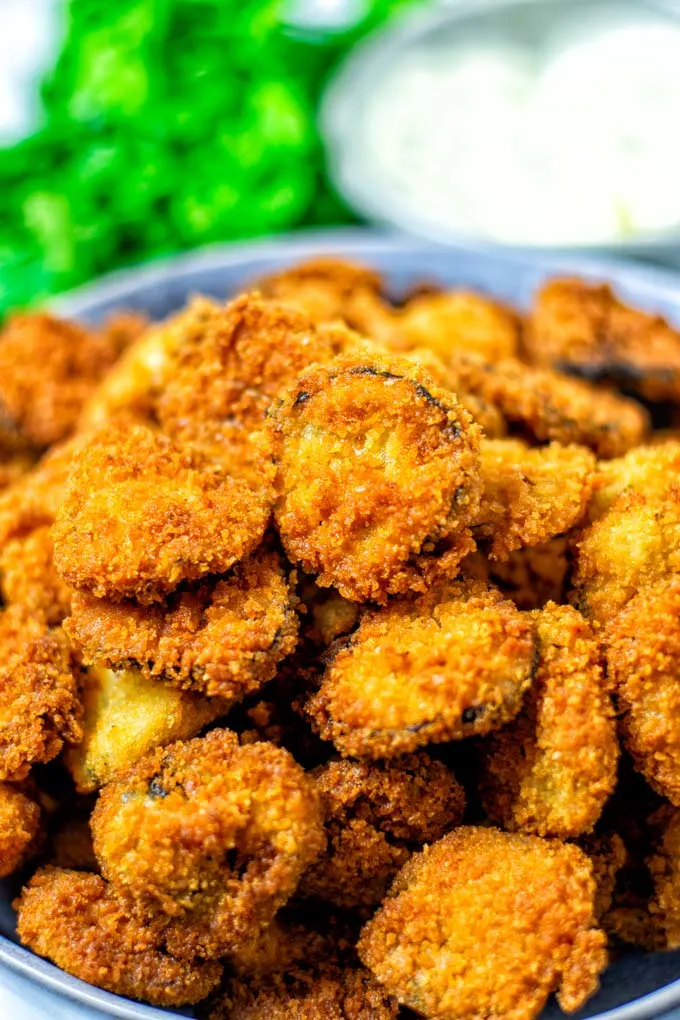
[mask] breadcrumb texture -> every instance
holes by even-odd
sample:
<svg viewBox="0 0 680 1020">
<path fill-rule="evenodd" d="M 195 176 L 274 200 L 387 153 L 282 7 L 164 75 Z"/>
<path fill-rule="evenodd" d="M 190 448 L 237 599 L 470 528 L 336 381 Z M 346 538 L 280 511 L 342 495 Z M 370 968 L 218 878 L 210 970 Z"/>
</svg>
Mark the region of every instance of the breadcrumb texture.
<svg viewBox="0 0 680 1020">
<path fill-rule="evenodd" d="M 676 400 L 680 399 L 680 334 L 660 316 L 648 314 L 621 303 L 610 286 L 593 284 L 576 278 L 552 279 L 538 292 L 524 337 L 525 348 L 532 360 L 590 380 L 607 382 L 636 393 L 651 401 Z"/>
<path fill-rule="evenodd" d="M 58 755 L 65 743 L 77 743 L 82 737 L 81 719 L 82 711 L 77 689 L 77 680 L 66 638 L 61 629 L 51 629 L 37 618 L 30 617 L 13 607 L 0 612 L 0 780 L 20 780 L 26 777 L 32 765 L 38 762 L 48 762 Z"/>
<path fill-rule="evenodd" d="M 397 877 L 385 903 L 363 929 L 358 948 L 361 960 L 401 1003 L 434 1020 L 457 1020 L 500 1017 L 524 1020 L 536 1017 L 553 991 L 565 1012 L 577 1011 L 598 988 L 598 976 L 607 961 L 604 933 L 596 927 L 594 914 L 595 886 L 591 861 L 578 847 L 488 828 L 463 827 L 412 857 Z"/>
<path fill-rule="evenodd" d="M 361 301 L 363 295 L 378 295 L 382 287 L 381 277 L 374 271 L 360 264 L 329 257 L 322 257 L 306 261 L 275 274 L 268 275 L 258 281 L 258 288 L 266 298 L 272 298 L 301 309 L 317 324 L 343 319 L 352 325 L 358 326 L 353 313 L 353 306 Z"/>
<path fill-rule="evenodd" d="M 219 958 L 267 924 L 294 892 L 304 870 L 323 849 L 324 833 L 319 801 L 313 783 L 285 750 L 263 743 L 240 747 L 236 735 L 226 730 L 212 730 L 207 736 L 157 750 L 137 763 L 129 773 L 108 785 L 101 793 L 91 820 L 95 849 L 104 877 L 130 896 L 140 910 L 168 915 L 166 942 L 171 954 L 186 959 L 199 956 Z"/>
<path fill-rule="evenodd" d="M 328 841 L 327 851 L 312 864 L 303 877 L 297 894 L 332 903 L 341 908 L 361 908 L 379 903 L 396 873 L 415 849 L 435 840 L 461 822 L 465 806 L 465 793 L 446 766 L 422 752 L 382 763 L 333 761 L 312 771 L 322 804 Z"/>
<path fill-rule="evenodd" d="M 520 716 L 510 725 L 488 737 L 481 753 L 483 802 L 490 817 L 509 830 L 518 829 L 544 836 L 575 837 L 592 830 L 615 786 L 618 749 L 613 706 L 604 680 L 600 647 L 587 621 L 573 607 L 550 604 L 535 614 L 539 647 L 539 660 L 535 679 Z"/>
<path fill-rule="evenodd" d="M 638 768 L 653 788 L 676 806 L 680 806 L 680 686 L 677 681 L 680 668 L 680 576 L 675 575 L 643 589 L 606 625 L 605 635 L 608 675 L 615 691 L 621 713 L 620 726 L 623 742 Z"/>
<path fill-rule="evenodd" d="M 436 387 L 417 365 L 398 359 L 364 358 L 354 353 L 302 372 L 293 388 L 269 411 L 277 464 L 275 520 L 287 555 L 317 577 L 320 586 L 334 585 L 348 599 L 384 602 L 388 595 L 425 588 L 423 576 L 429 566 L 453 573 L 472 543 L 467 525 L 477 509 L 480 489 L 478 453 L 479 429 L 451 394 Z"/>
<path fill-rule="evenodd" d="M 6 606 L 20 606 L 26 614 L 44 620 L 48 625 L 55 626 L 59 624 L 69 615 L 71 606 L 71 589 L 59 576 L 54 565 L 52 539 L 49 525 L 43 525 L 21 537 L 10 540 L 0 550 L 0 594 Z"/>
<path fill-rule="evenodd" d="M 100 876 L 77 871 L 46 867 L 37 872 L 14 904 L 17 911 L 17 932 L 22 943 L 39 955 L 49 959 L 62 969 L 84 981 L 125 997 L 142 1000 L 158 1006 L 178 1006 L 195 1003 L 206 997 L 219 983 L 222 971 L 220 963 L 195 960 L 178 962 L 161 947 L 156 930 L 133 918 Z"/>
<path fill-rule="evenodd" d="M 666 949 L 676 949 L 680 947 L 680 811 L 670 811 L 659 845 L 649 861 L 655 892 L 650 908 L 653 916 L 665 935 Z"/>
<path fill-rule="evenodd" d="M 142 426 L 112 427 L 96 435 L 80 454 L 71 473 L 53 531 L 56 568 L 71 587 L 114 600 L 130 597 L 144 603 L 158 601 L 184 581 L 196 580 L 207 574 L 224 572 L 259 545 L 270 516 L 272 493 L 266 488 L 256 492 L 244 482 L 203 461 L 201 456 Z"/>
<path fill-rule="evenodd" d="M 143 607 L 131 601 L 111 603 L 80 592 L 74 596 L 72 616 L 64 626 L 74 646 L 79 649 L 86 664 L 141 671 L 144 677 L 161 679 L 176 686 L 235 701 L 255 691 L 275 675 L 277 663 L 296 649 L 298 628 L 297 599 L 285 575 L 279 554 L 263 548 L 236 566 L 229 577 L 176 593 L 163 604 Z"/>
<path fill-rule="evenodd" d="M 40 829 L 41 813 L 38 804 L 20 789 L 7 783 L 0 783 L 0 878 L 4 878 L 18 868 L 36 845 Z"/>
<path fill-rule="evenodd" d="M 351 638 L 334 651 L 319 689 L 306 704 L 306 713 L 323 739 L 332 740 L 343 755 L 374 758 L 395 756 L 425 745 L 489 732 L 516 717 L 532 679 L 536 660 L 536 641 L 533 621 L 484 584 L 446 585 L 413 599 L 396 602 L 379 611 L 367 613 Z"/>
</svg>

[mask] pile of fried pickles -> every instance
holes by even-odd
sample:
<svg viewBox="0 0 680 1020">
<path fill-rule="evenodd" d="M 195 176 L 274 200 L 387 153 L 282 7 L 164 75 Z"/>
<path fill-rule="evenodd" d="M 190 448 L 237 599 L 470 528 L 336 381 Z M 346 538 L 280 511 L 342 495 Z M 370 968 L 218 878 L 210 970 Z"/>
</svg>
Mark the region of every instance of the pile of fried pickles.
<svg viewBox="0 0 680 1020">
<path fill-rule="evenodd" d="M 271 274 L 228 302 L 199 297 L 163 323 L 127 311 L 89 330 L 44 312 L 14 316 L 0 338 L 0 876 L 10 876 L 20 942 L 71 974 L 111 992 L 161 1006 L 193 1006 L 203 1020 L 532 1020 L 553 993 L 564 1012 L 576 1011 L 595 993 L 608 960 L 634 946 L 653 951 L 680 947 L 680 335 L 664 320 L 623 304 L 610 287 L 574 279 L 549 280 L 523 314 L 476 293 L 423 284 L 395 302 L 378 273 L 329 257 Z"/>
</svg>

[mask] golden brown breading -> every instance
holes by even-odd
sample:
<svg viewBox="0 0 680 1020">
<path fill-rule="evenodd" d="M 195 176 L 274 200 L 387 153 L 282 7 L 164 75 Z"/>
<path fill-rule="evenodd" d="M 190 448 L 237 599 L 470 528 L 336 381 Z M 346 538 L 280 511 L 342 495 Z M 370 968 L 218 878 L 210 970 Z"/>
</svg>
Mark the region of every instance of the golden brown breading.
<svg viewBox="0 0 680 1020">
<path fill-rule="evenodd" d="M 177 740 L 193 738 L 209 723 L 226 714 L 230 704 L 219 698 L 206 698 L 194 693 L 181 691 L 144 676 L 139 671 L 127 669 L 115 672 L 101 667 L 90 667 L 82 676 L 81 693 L 84 711 L 82 740 L 75 746 L 68 749 L 64 757 L 65 763 L 72 775 L 78 792 L 92 792 L 124 774 L 141 758 L 155 749 Z"/>
<path fill-rule="evenodd" d="M 464 577 L 490 582 L 515 603 L 519 609 L 529 611 L 542 608 L 549 600 L 560 604 L 564 602 L 567 574 L 569 569 L 567 537 L 561 536 L 540 545 L 517 550 L 511 553 L 505 562 L 489 561 L 483 554 L 476 552 L 465 558 L 461 565 L 461 570 Z"/>
<path fill-rule="evenodd" d="M 556 441 L 566 444 L 576 443 L 590 448 L 601 458 L 616 457 L 643 441 L 649 429 L 649 418 L 644 408 L 635 401 L 551 370 L 528 366 L 513 357 L 489 363 L 471 355 L 458 355 L 452 360 L 451 369 L 457 376 L 456 388 L 475 395 L 498 407 L 509 423 L 532 436 L 539 442 Z"/>
<path fill-rule="evenodd" d="M 525 349 L 536 364 L 550 365 L 562 371 L 594 381 L 605 381 L 637 393 L 651 401 L 680 399 L 680 334 L 662 318 L 630 307 L 621 302 L 609 286 L 593 284 L 577 278 L 551 279 L 537 294 L 524 339 Z"/>
<path fill-rule="evenodd" d="M 502 439 L 494 440 L 482 439 L 480 451 L 483 491 L 480 508 L 473 526 L 476 539 L 490 539 L 490 555 L 492 559 L 506 560 L 513 551 L 522 547 L 539 545 L 573 528 L 581 521 L 591 496 L 595 459 L 592 453 L 580 446 L 551 443 L 548 447 L 530 448 L 520 440 Z"/>
<path fill-rule="evenodd" d="M 77 436 L 49 451 L 40 461 L 35 468 L 0 493 L 0 548 L 11 539 L 24 536 L 38 528 L 52 525 L 62 500 L 66 484 L 73 462 L 85 443 L 85 437 Z"/>
<path fill-rule="evenodd" d="M 600 925 L 606 930 L 606 917 L 612 908 L 617 881 L 628 860 L 628 854 L 624 842 L 618 834 L 605 832 L 601 834 L 590 834 L 580 838 L 578 844 L 592 862 L 594 878 L 596 883 L 595 915 Z"/>
<path fill-rule="evenodd" d="M 317 969 L 304 969 L 299 967 L 253 979 L 234 976 L 226 982 L 225 989 L 204 1015 L 207 1020 L 396 1020 L 399 1011 L 397 1002 L 382 989 L 366 969 L 355 966 L 343 968 L 327 965 Z"/>
<path fill-rule="evenodd" d="M 57 574 L 53 560 L 53 546 L 49 525 L 43 525 L 23 536 L 12 539 L 0 548 L 0 595 L 7 606 L 20 606 L 29 615 L 42 619 L 50 626 L 60 624 L 70 612 L 71 590 Z"/>
<path fill-rule="evenodd" d="M 576 544 L 576 561 L 570 600 L 587 616 L 598 623 L 605 623 L 613 618 L 638 591 L 662 579 L 667 575 L 680 573 L 680 487 L 671 484 L 664 495 L 623 492 L 607 513 L 582 533 Z"/>
<path fill-rule="evenodd" d="M 64 743 L 77 743 L 82 734 L 80 720 L 82 712 L 67 640 L 61 629 L 49 629 L 43 621 L 25 615 L 20 608 L 14 607 L 0 612 L 0 780 L 19 780 L 25 778 L 34 762 L 48 762 L 59 753 Z"/>
<path fill-rule="evenodd" d="M 113 603 L 80 593 L 73 595 L 73 615 L 65 624 L 65 631 L 88 665 L 137 670 L 149 678 L 158 678 L 180 688 L 236 701 L 253 692 L 274 677 L 278 663 L 296 649 L 298 627 L 297 600 L 277 551 L 262 548 L 235 567 L 230 576 L 174 593 L 164 604 L 145 607 L 131 601 Z"/>
<path fill-rule="evenodd" d="M 366 613 L 358 629 L 346 642 L 340 642 L 329 662 L 319 690 L 308 701 L 304 710 L 323 739 L 332 740 L 343 755 L 378 758 L 412 751 L 431 742 L 441 742 L 489 732 L 516 717 L 525 692 L 530 685 L 535 664 L 536 644 L 533 621 L 497 592 L 478 582 L 435 588 L 417 598 L 395 602 L 380 611 Z"/>
<path fill-rule="evenodd" d="M 360 264 L 329 257 L 319 257 L 297 264 L 278 273 L 271 274 L 258 281 L 257 286 L 264 296 L 289 304 L 304 311 L 317 325 L 339 319 L 353 323 L 352 307 L 354 303 L 363 293 L 378 294 L 382 286 L 381 277 L 374 271 Z"/>
<path fill-rule="evenodd" d="M 218 963 L 195 960 L 181 962 L 171 957 L 160 945 L 157 931 L 129 915 L 123 903 L 118 901 L 102 878 L 94 874 L 48 867 L 37 872 L 15 903 L 18 916 L 17 930 L 22 943 L 41 956 L 47 957 L 64 970 L 89 983 L 123 996 L 138 999 L 160 1006 L 177 1006 L 194 1003 L 204 998 L 218 985 L 223 970 Z"/>
<path fill-rule="evenodd" d="M 41 812 L 38 804 L 19 788 L 0 781 L 0 878 L 4 878 L 20 866 L 36 844 L 40 829 Z"/>
<path fill-rule="evenodd" d="M 481 786 L 484 805 L 491 819 L 510 831 L 516 829 L 544 836 L 575 837 L 591 831 L 616 783 L 618 748 L 613 707 L 603 676 L 601 650 L 588 623 L 574 608 L 551 603 L 535 614 L 540 656 L 535 679 L 520 716 L 505 728 L 489 736 L 481 748 Z"/>
<path fill-rule="evenodd" d="M 651 915 L 662 930 L 665 937 L 665 949 L 676 949 L 680 947 L 680 811 L 675 810 L 668 814 L 659 846 L 648 861 L 654 884 L 654 898 L 650 906 Z"/>
<path fill-rule="evenodd" d="M 142 603 L 157 602 L 183 582 L 197 580 L 208 573 L 223 573 L 258 546 L 268 523 L 273 495 L 268 485 L 257 491 L 241 480 L 228 475 L 216 465 L 206 464 L 198 453 L 181 447 L 165 437 L 137 424 L 126 427 L 113 426 L 94 436 L 76 460 L 53 531 L 55 562 L 60 575 L 73 587 L 113 601 L 133 597 Z"/>
<path fill-rule="evenodd" d="M 478 461 L 479 429 L 451 395 L 435 386 L 421 368 L 402 359 L 345 355 L 324 366 L 313 366 L 301 374 L 293 388 L 271 408 L 269 418 L 278 468 L 275 519 L 287 555 L 317 577 L 320 586 L 334 585 L 347 599 L 384 602 L 389 594 L 424 589 L 427 572 L 455 573 L 460 559 L 473 547 L 467 524 L 477 508 L 480 487 Z"/>
<path fill-rule="evenodd" d="M 465 807 L 465 793 L 446 766 L 421 752 L 384 763 L 370 763 L 345 760 L 333 761 L 312 771 L 324 812 L 328 844 L 326 852 L 313 863 L 303 876 L 297 895 L 332 903 L 340 908 L 371 907 L 382 900 L 392 879 L 414 850 L 438 839 L 461 821 Z"/>
<path fill-rule="evenodd" d="M 22 478 L 26 474 L 30 471 L 34 464 L 34 457 L 28 454 L 20 453 L 9 456 L 5 456 L 0 451 L 0 493 Z"/>
<path fill-rule="evenodd" d="M 653 586 L 643 588 L 605 627 L 605 638 L 608 672 L 622 713 L 620 723 L 622 738 L 637 767 L 653 788 L 676 805 L 680 807 L 680 686 L 677 681 L 680 668 L 680 576 L 665 577 Z"/>
<path fill-rule="evenodd" d="M 109 346 L 113 353 L 118 357 L 144 335 L 150 326 L 149 318 L 144 314 L 138 311 L 122 309 L 115 312 L 107 317 L 99 327 L 97 331 Z"/>
<path fill-rule="evenodd" d="M 0 449 L 11 450 L 28 448 L 39 452 L 67 438 L 74 430 L 83 405 L 119 353 L 117 336 L 88 332 L 77 325 L 43 313 L 33 313 L 12 317 L 0 335 Z"/>
<path fill-rule="evenodd" d="M 552 991 L 568 1013 L 581 1007 L 598 988 L 598 976 L 606 963 L 605 936 L 596 926 L 594 911 L 596 889 L 591 862 L 579 848 L 531 836 L 511 834 L 488 828 L 462 827 L 408 860 L 375 917 L 364 927 L 358 946 L 359 956 L 391 994 L 403 1004 L 437 1020 L 529 1020 L 538 1015 Z"/>
<path fill-rule="evenodd" d="M 286 751 L 264 743 L 239 748 L 237 736 L 226 730 L 213 730 L 205 737 L 159 749 L 138 762 L 128 774 L 104 787 L 92 817 L 95 851 L 105 877 L 120 891 L 125 891 L 141 911 L 163 911 L 169 916 L 165 939 L 170 953 L 182 958 L 219 958 L 253 936 L 295 892 L 301 874 L 323 848 L 324 836 L 318 796 L 311 780 Z"/>
<path fill-rule="evenodd" d="M 332 588 L 320 588 L 312 578 L 303 576 L 300 588 L 300 603 L 298 607 L 302 614 L 301 623 L 301 632 L 304 643 L 310 645 L 315 652 L 321 652 L 339 637 L 350 632 L 359 621 L 362 610 L 360 605 L 345 598 Z"/>
<path fill-rule="evenodd" d="M 588 510 L 588 520 L 592 522 L 603 516 L 613 505 L 618 497 L 625 492 L 638 492 L 647 497 L 664 494 L 680 473 L 680 442 L 676 440 L 666 440 L 659 444 L 636 447 L 622 457 L 599 463 L 595 477 L 593 494 Z"/>
</svg>

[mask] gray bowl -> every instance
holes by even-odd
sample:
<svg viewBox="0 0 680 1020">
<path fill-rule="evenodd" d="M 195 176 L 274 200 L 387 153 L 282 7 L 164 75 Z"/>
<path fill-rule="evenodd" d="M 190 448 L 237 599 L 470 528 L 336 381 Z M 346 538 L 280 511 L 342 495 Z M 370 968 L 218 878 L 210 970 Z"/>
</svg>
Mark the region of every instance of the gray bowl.
<svg viewBox="0 0 680 1020">
<path fill-rule="evenodd" d="M 680 324 L 680 279 L 665 271 L 604 261 L 520 257 L 465 247 L 442 247 L 361 231 L 300 234 L 289 238 L 213 248 L 113 275 L 52 302 L 54 310 L 92 324 L 119 307 L 139 309 L 158 319 L 177 309 L 195 292 L 224 297 L 247 286 L 261 274 L 317 254 L 334 254 L 364 261 L 385 273 L 389 288 L 396 294 L 414 283 L 431 280 L 447 285 L 473 288 L 520 306 L 527 306 L 536 287 L 550 274 L 573 271 L 591 279 L 612 281 L 623 295 L 643 308 L 660 312 Z M 100 990 L 75 979 L 16 943 L 10 902 L 15 891 L 9 882 L 0 883 L 0 989 L 5 976 L 9 986 L 21 985 L 21 978 L 2 972 L 7 968 L 29 979 L 42 1005 L 32 1016 L 97 1017 L 105 1014 L 131 1020 L 165 1020 L 178 1012 L 141 1005 Z M 602 989 L 577 1017 L 605 1020 L 646 1020 L 680 1006 L 680 953 L 632 954 L 612 965 L 603 977 Z M 556 1020 L 562 1013 L 552 1002 L 544 1013 L 544 1020 Z M 62 995 L 81 1004 L 66 1007 Z M 22 994 L 29 1001 L 28 984 Z M 191 1016 L 191 1010 L 178 1014 Z"/>
<path fill-rule="evenodd" d="M 406 206 L 402 196 L 378 175 L 361 138 L 367 98 L 403 55 L 423 46 L 433 47 L 477 41 L 514 44 L 531 52 L 540 49 L 549 33 L 586 24 L 620 22 L 644 13 L 656 21 L 679 25 L 680 9 L 676 0 L 562 0 L 441 0 L 426 7 L 418 6 L 395 18 L 389 27 L 374 33 L 354 48 L 331 80 L 322 104 L 321 125 L 327 151 L 329 172 L 338 190 L 352 206 L 372 222 L 438 243 L 471 244 L 498 247 L 498 242 L 459 232 Z M 559 250 L 643 256 L 659 263 L 675 263 L 680 256 L 680 226 L 650 233 L 638 233 L 628 238 L 594 243 L 548 246 L 516 243 L 507 246 L 516 252 L 553 254 Z"/>
</svg>

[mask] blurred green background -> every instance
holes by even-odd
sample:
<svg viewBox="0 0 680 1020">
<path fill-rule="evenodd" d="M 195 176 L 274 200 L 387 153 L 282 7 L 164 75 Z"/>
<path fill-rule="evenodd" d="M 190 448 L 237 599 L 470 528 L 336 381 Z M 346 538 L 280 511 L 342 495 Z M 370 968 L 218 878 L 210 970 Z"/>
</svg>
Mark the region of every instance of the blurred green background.
<svg viewBox="0 0 680 1020">
<path fill-rule="evenodd" d="M 234 240 L 298 227 L 345 223 L 353 217 L 329 187 L 316 120 L 319 100 L 330 73 L 355 42 L 413 0 L 363 0 L 358 18 L 343 27 L 296 26 L 286 19 L 283 0 L 118 0 L 111 4 L 95 0 L 63 0 L 60 16 L 64 22 L 58 55 L 45 74 L 40 87 L 41 113 L 36 131 L 0 152 L 0 312 L 32 303 L 113 269 L 210 242 Z"/>
</svg>

